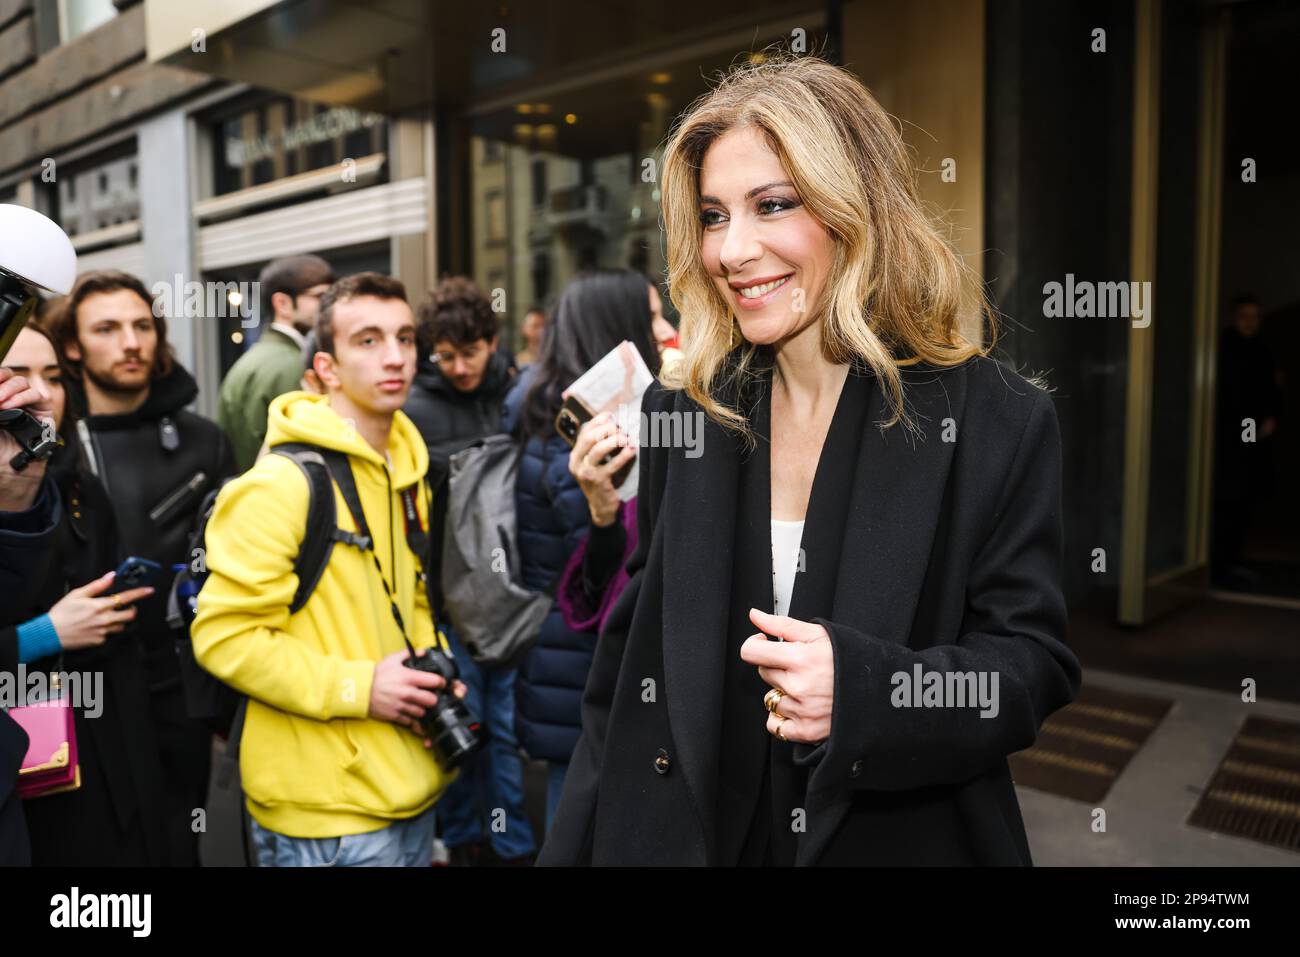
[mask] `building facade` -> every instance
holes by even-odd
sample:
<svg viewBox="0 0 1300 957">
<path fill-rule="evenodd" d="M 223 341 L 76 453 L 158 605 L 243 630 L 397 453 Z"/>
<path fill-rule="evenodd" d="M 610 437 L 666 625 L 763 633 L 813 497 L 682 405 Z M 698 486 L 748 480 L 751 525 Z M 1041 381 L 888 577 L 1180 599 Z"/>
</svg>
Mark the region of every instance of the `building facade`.
<svg viewBox="0 0 1300 957">
<path fill-rule="evenodd" d="M 369 6 L 334 0 L 210 0 L 43 4 L 37 0 L 0 0 L 0 197 L 52 211 L 74 235 L 85 264 L 121 264 L 153 281 L 179 275 L 242 281 L 275 255 L 313 250 L 345 269 L 383 268 L 404 279 L 417 299 L 441 273 L 467 273 L 496 295 L 508 330 L 585 267 L 629 266 L 662 283 L 665 263 L 656 170 L 671 123 L 735 58 L 761 56 L 769 44 L 823 56 L 852 68 L 896 118 L 917 162 L 919 187 L 1003 315 L 998 358 L 1051 384 L 1065 444 L 1067 587 L 1071 600 L 1135 625 L 1207 592 L 1213 486 L 1216 338 L 1230 300 L 1246 288 L 1264 290 L 1275 303 L 1300 302 L 1300 277 L 1285 265 L 1285 215 L 1268 222 L 1267 209 L 1297 208 L 1300 162 L 1246 104 L 1285 79 L 1286 46 L 1298 33 L 1295 7 L 1275 1 L 1174 3 L 1152 0 L 1043 4 L 1022 0 L 713 0 L 587 4 L 566 0 L 489 4 L 402 0 Z M 245 343 L 235 322 L 191 317 L 177 333 L 211 404 L 221 371 Z M 1156 292 L 1119 315 L 1053 310 L 1049 289 L 1084 283 Z M 1276 524 L 1300 537 L 1300 506 L 1279 502 Z M 67 28 L 49 26 L 52 6 L 76 15 Z M 1268 174 L 1250 182 L 1239 173 L 1248 159 Z M 44 160 L 56 162 L 59 180 L 42 180 Z M 41 37 L 69 36 L 46 50 Z"/>
</svg>

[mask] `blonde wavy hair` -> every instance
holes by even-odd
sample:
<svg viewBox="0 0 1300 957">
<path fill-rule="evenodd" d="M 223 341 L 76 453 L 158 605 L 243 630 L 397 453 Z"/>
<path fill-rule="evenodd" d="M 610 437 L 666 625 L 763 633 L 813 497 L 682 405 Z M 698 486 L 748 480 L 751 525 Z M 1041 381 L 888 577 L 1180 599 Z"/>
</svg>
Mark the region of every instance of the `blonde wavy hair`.
<svg viewBox="0 0 1300 957">
<path fill-rule="evenodd" d="M 725 387 L 753 376 L 757 345 L 745 343 L 735 364 L 726 360 L 742 341 L 733 310 L 706 270 L 701 253 L 700 176 L 705 152 L 724 132 L 748 125 L 760 130 L 783 165 L 805 206 L 835 239 L 835 261 L 818 302 L 809 304 L 820 324 L 822 352 L 830 362 L 866 364 L 878 377 L 894 415 L 882 425 L 908 424 L 900 368 L 919 363 L 950 368 L 989 351 L 996 330 L 994 316 L 978 278 L 929 218 L 917 194 L 915 170 L 895 122 L 852 73 L 815 58 L 776 54 L 736 66 L 684 113 L 666 144 L 663 168 L 663 209 L 670 293 L 680 313 L 684 358 L 666 378 L 665 385 L 682 389 L 720 424 L 748 435 L 746 416 L 719 398 Z M 966 340 L 958 328 L 959 314 L 970 305 L 989 326 L 989 346 Z"/>
</svg>

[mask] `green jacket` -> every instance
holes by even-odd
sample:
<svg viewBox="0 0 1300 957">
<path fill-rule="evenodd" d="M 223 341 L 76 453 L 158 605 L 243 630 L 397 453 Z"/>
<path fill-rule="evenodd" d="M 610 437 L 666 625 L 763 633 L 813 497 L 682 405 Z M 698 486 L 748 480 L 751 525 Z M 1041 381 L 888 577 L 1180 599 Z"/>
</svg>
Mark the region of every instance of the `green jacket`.
<svg viewBox="0 0 1300 957">
<path fill-rule="evenodd" d="M 235 462 L 240 473 L 254 465 L 267 431 L 268 408 L 272 400 L 283 393 L 299 390 L 304 367 L 301 348 L 293 338 L 272 325 L 267 328 L 256 342 L 233 365 L 221 384 L 218 414 L 218 421 L 229 437 L 233 447 Z"/>
</svg>

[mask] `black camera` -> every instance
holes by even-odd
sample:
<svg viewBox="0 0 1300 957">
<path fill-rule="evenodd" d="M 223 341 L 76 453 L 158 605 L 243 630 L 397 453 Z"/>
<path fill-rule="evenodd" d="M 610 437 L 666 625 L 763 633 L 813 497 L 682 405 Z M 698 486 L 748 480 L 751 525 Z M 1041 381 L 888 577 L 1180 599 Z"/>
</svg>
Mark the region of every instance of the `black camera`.
<svg viewBox="0 0 1300 957">
<path fill-rule="evenodd" d="M 458 768 L 477 752 L 482 743 L 481 724 L 453 692 L 453 684 L 458 676 L 458 670 L 453 660 L 439 649 L 430 648 L 408 658 L 404 663 L 406 667 L 442 676 L 447 685 L 437 693 L 438 701 L 434 707 L 426 710 L 420 724 L 425 736 L 432 740 L 435 754 L 440 764 L 447 768 Z"/>
<path fill-rule="evenodd" d="M 56 223 L 33 210 L 13 204 L 0 204 L 0 362 L 4 358 L 36 308 L 41 288 L 64 296 L 70 291 L 76 276 L 76 254 L 70 240 Z M 14 471 L 21 471 L 32 461 L 48 458 L 61 443 L 50 423 L 41 421 L 24 409 L 0 410 L 0 428 L 13 436 L 21 450 L 9 462 Z"/>
</svg>

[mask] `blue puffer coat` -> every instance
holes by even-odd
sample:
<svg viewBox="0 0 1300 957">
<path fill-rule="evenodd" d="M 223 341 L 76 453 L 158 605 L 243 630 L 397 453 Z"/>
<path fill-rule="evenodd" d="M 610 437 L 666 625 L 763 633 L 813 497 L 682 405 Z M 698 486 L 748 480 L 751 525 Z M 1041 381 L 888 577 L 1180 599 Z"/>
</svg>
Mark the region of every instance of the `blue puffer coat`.
<svg viewBox="0 0 1300 957">
<path fill-rule="evenodd" d="M 571 630 L 555 606 L 544 621 L 539 638 L 519 668 L 516 681 L 515 728 L 519 743 L 531 759 L 568 764 L 581 730 L 581 700 L 594 654 L 596 636 Z M 545 439 L 530 437 L 520 462 L 516 485 L 516 504 L 522 583 L 531 590 L 545 590 L 560 575 L 567 561 L 587 533 L 590 518 L 586 499 L 568 469 L 569 446 L 555 433 Z M 522 406 L 533 381 L 535 366 L 522 371 L 506 399 L 502 422 L 503 431 L 513 432 L 522 412 Z"/>
</svg>

